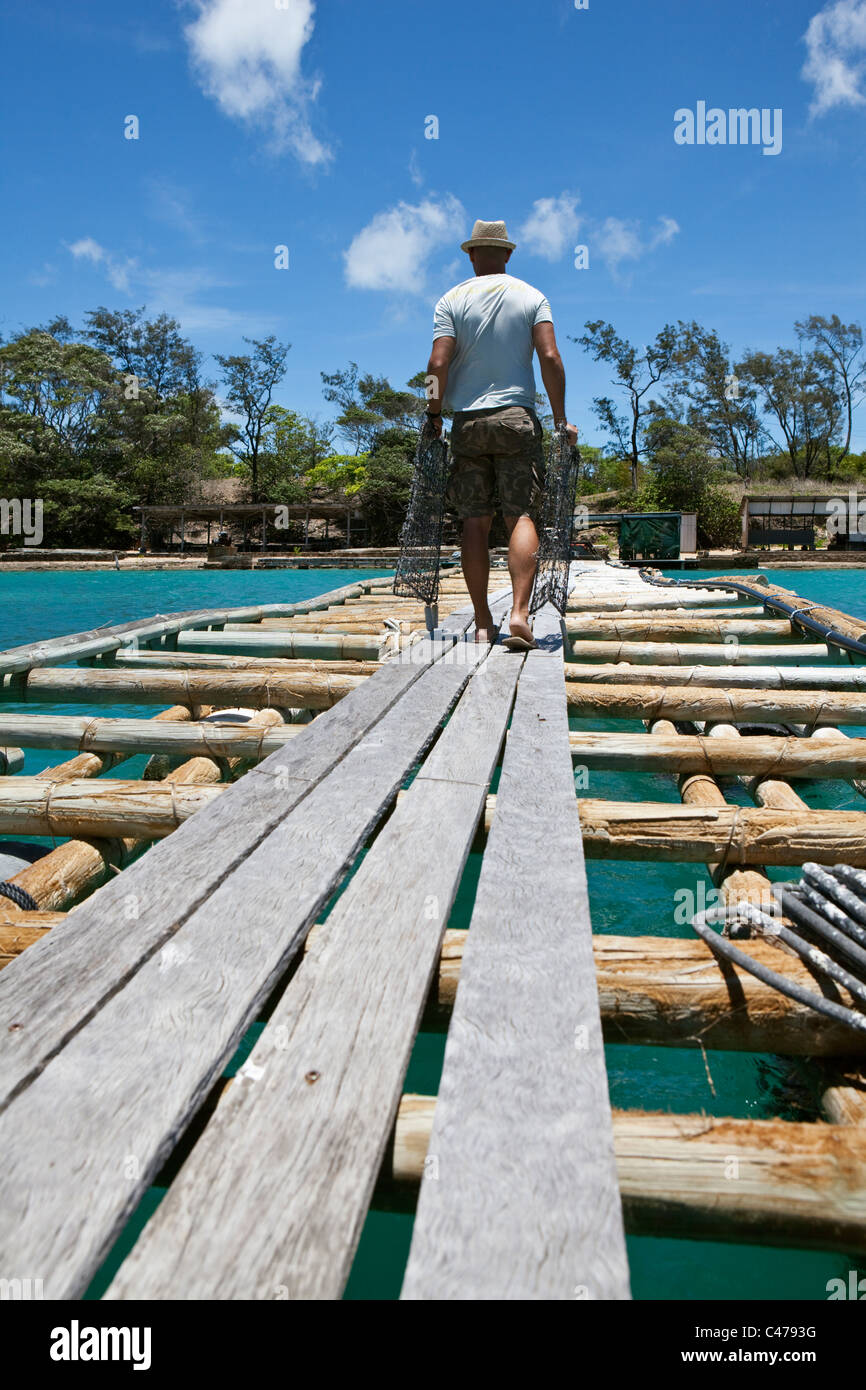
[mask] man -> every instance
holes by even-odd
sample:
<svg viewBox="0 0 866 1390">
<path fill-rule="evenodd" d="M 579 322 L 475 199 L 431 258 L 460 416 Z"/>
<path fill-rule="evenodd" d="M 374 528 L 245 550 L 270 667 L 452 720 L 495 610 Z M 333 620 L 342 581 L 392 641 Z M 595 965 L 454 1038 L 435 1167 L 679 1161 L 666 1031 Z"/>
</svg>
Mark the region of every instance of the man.
<svg viewBox="0 0 866 1390">
<path fill-rule="evenodd" d="M 452 470 L 448 486 L 448 505 L 462 524 L 461 551 L 463 572 L 474 608 L 476 641 L 495 642 L 496 632 L 488 604 L 489 536 L 497 492 L 509 538 L 508 563 L 513 589 L 509 637 L 503 644 L 518 651 L 534 647 L 528 611 L 537 558 L 538 537 L 535 523 L 543 481 L 542 430 L 534 409 L 536 390 L 532 359 L 535 350 L 556 426 L 565 423 L 570 443 L 576 443 L 577 430 L 565 420 L 565 371 L 557 348 L 549 303 L 541 292 L 505 271 L 515 244 L 508 239 L 504 221 L 478 222 L 461 249 L 469 254 L 475 276 L 450 289 L 437 303 L 434 315 L 434 340 L 427 371 L 432 392 L 427 411 L 430 427 L 441 436 L 443 404 L 455 411 L 451 435 Z"/>
</svg>

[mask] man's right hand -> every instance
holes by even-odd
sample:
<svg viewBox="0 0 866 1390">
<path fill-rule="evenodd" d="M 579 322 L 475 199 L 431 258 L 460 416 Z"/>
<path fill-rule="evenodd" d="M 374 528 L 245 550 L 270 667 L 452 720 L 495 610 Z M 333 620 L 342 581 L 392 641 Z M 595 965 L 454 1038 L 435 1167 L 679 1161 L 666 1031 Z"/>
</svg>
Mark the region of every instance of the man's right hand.
<svg viewBox="0 0 866 1390">
<path fill-rule="evenodd" d="M 573 446 L 577 444 L 578 432 L 577 428 L 567 421 L 557 422 L 555 428 L 558 430 L 564 423 L 569 444 Z"/>
</svg>

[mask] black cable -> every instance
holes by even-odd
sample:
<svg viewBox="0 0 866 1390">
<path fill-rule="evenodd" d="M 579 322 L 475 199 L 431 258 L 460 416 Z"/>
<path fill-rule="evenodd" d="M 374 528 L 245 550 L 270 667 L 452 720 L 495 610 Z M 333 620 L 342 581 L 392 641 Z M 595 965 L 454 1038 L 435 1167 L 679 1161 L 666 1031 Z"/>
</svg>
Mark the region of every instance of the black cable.
<svg viewBox="0 0 866 1390">
<path fill-rule="evenodd" d="M 788 617 L 794 625 L 819 637 L 829 645 L 833 645 L 848 653 L 866 659 L 866 643 L 858 639 L 850 638 L 804 613 L 802 608 L 788 603 L 738 581 L 720 581 L 708 579 L 697 581 L 661 580 L 653 579 L 647 569 L 639 569 L 639 575 L 644 581 L 654 587 L 668 588 L 683 587 L 730 590 L 757 601 L 765 607 Z"/>
<path fill-rule="evenodd" d="M 820 995 L 815 994 L 786 977 L 759 962 L 738 948 L 728 939 L 712 929 L 706 919 L 721 912 L 715 908 L 694 916 L 691 926 L 709 947 L 787 997 L 866 1034 L 866 1015 Z M 737 906 L 738 914 L 744 915 L 755 925 L 760 925 L 771 934 L 781 936 L 783 931 L 776 922 L 746 902 Z M 808 959 L 832 978 L 839 973 L 847 975 L 816 947 L 806 948 L 804 943 L 798 941 L 799 954 L 809 951 Z M 721 908 L 722 918 L 726 920 L 725 910 Z"/>
<path fill-rule="evenodd" d="M 24 889 L 8 881 L 0 881 L 0 896 L 6 897 L 24 911 L 39 911 L 39 905 L 33 897 Z"/>
</svg>

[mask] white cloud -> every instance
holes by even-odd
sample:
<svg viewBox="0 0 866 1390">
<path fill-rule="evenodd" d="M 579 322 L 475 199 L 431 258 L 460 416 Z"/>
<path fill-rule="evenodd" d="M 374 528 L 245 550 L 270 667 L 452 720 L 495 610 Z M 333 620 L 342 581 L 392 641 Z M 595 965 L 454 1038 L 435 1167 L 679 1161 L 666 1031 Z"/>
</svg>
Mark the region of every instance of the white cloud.
<svg viewBox="0 0 866 1390">
<path fill-rule="evenodd" d="M 416 187 L 421 187 L 424 182 L 423 174 L 418 163 L 417 154 L 414 148 L 411 153 L 408 169 L 409 175 L 411 180 Z"/>
<path fill-rule="evenodd" d="M 668 245 L 680 231 L 679 225 L 674 219 L 663 215 L 659 220 L 660 226 L 649 242 L 648 249 L 652 250 L 659 245 Z"/>
<path fill-rule="evenodd" d="M 612 274 L 616 275 L 622 261 L 639 260 L 643 255 L 661 245 L 669 244 L 681 229 L 673 218 L 662 216 L 655 232 L 646 240 L 642 238 L 639 221 L 609 217 L 599 226 L 594 239 L 596 247 Z"/>
<path fill-rule="evenodd" d="M 94 265 L 101 265 L 111 285 L 116 289 L 127 294 L 131 293 L 130 282 L 130 275 L 136 269 L 137 263 L 133 258 L 118 260 L 93 238 L 88 236 L 81 238 L 67 247 L 76 260 L 85 260 Z"/>
<path fill-rule="evenodd" d="M 73 256 L 77 259 L 86 259 L 95 264 L 104 260 L 107 252 L 91 237 L 84 237 L 73 243 L 68 248 Z"/>
<path fill-rule="evenodd" d="M 564 192 L 558 197 L 542 198 L 534 202 L 532 212 L 517 233 L 518 248 L 552 262 L 561 259 L 572 247 L 580 226 L 580 219 L 576 212 L 578 197 Z"/>
<path fill-rule="evenodd" d="M 195 0 L 200 15 L 185 31 L 194 70 L 204 93 L 215 100 L 226 116 L 271 130 L 276 150 L 290 149 L 302 163 L 312 166 L 324 164 L 331 158 L 330 150 L 312 131 L 309 114 L 318 94 L 320 81 L 306 78 L 301 71 L 301 53 L 313 34 L 315 6 L 312 0 L 287 0 L 279 9 L 274 0 Z"/>
<path fill-rule="evenodd" d="M 177 269 L 142 266 L 136 258 L 118 259 L 91 236 L 66 246 L 75 259 L 100 266 L 107 280 L 116 290 L 145 304 L 150 313 L 164 312 L 177 319 L 186 333 L 230 332 L 263 333 L 278 330 L 278 319 L 273 314 L 255 314 L 209 302 L 207 295 L 215 289 L 228 287 L 231 283 L 203 269 L 185 267 Z"/>
<path fill-rule="evenodd" d="M 344 256 L 346 281 L 351 288 L 423 293 L 428 260 L 439 247 L 462 239 L 467 216 L 461 204 L 453 195 L 446 195 L 439 203 L 431 197 L 416 205 L 401 202 L 394 208 L 378 213 L 354 238 Z"/>
<path fill-rule="evenodd" d="M 803 78 L 814 85 L 814 95 L 810 108 L 812 115 L 820 115 L 837 106 L 859 106 L 864 104 L 863 79 L 866 72 L 866 0 L 836 0 L 810 19 L 804 39 L 809 54 L 801 73 Z"/>
</svg>

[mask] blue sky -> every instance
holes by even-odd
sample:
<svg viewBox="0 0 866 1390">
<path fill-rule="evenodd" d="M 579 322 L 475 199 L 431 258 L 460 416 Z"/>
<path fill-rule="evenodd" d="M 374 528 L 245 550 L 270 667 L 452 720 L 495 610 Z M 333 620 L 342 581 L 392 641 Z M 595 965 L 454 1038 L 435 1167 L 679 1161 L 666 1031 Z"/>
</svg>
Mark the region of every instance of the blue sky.
<svg viewBox="0 0 866 1390">
<path fill-rule="evenodd" d="M 607 373 L 572 342 L 587 319 L 604 318 L 638 344 L 650 340 L 666 321 L 697 318 L 739 350 L 793 343 L 793 320 L 815 313 L 864 320 L 864 173 L 866 166 L 866 0 L 717 0 L 593 0 L 579 11 L 572 0 L 513 3 L 399 0 L 146 0 L 145 4 L 29 2 L 0 5 L 4 36 L 3 112 L 4 247 L 0 331 L 7 335 L 65 312 L 75 324 L 97 304 L 168 311 L 206 354 L 241 350 L 241 337 L 273 333 L 293 344 L 279 401 L 322 420 L 330 418 L 319 375 L 353 361 L 398 385 L 427 364 L 434 300 L 471 270 L 459 247 L 476 218 L 504 218 L 518 247 L 508 268 L 548 294 L 567 371 L 569 414 L 586 438 L 600 442 L 590 400 L 608 389 Z M 678 145 L 674 112 L 706 106 L 782 109 L 782 151 L 766 156 L 760 145 Z M 289 270 L 274 268 L 275 246 L 289 247 Z M 573 266 L 578 243 L 589 247 L 589 268 Z M 862 409 L 854 446 L 866 448 L 866 411 Z M 124 120 L 138 117 L 139 139 L 124 139 Z M 438 139 L 424 138 L 427 117 L 438 118 Z"/>
</svg>

